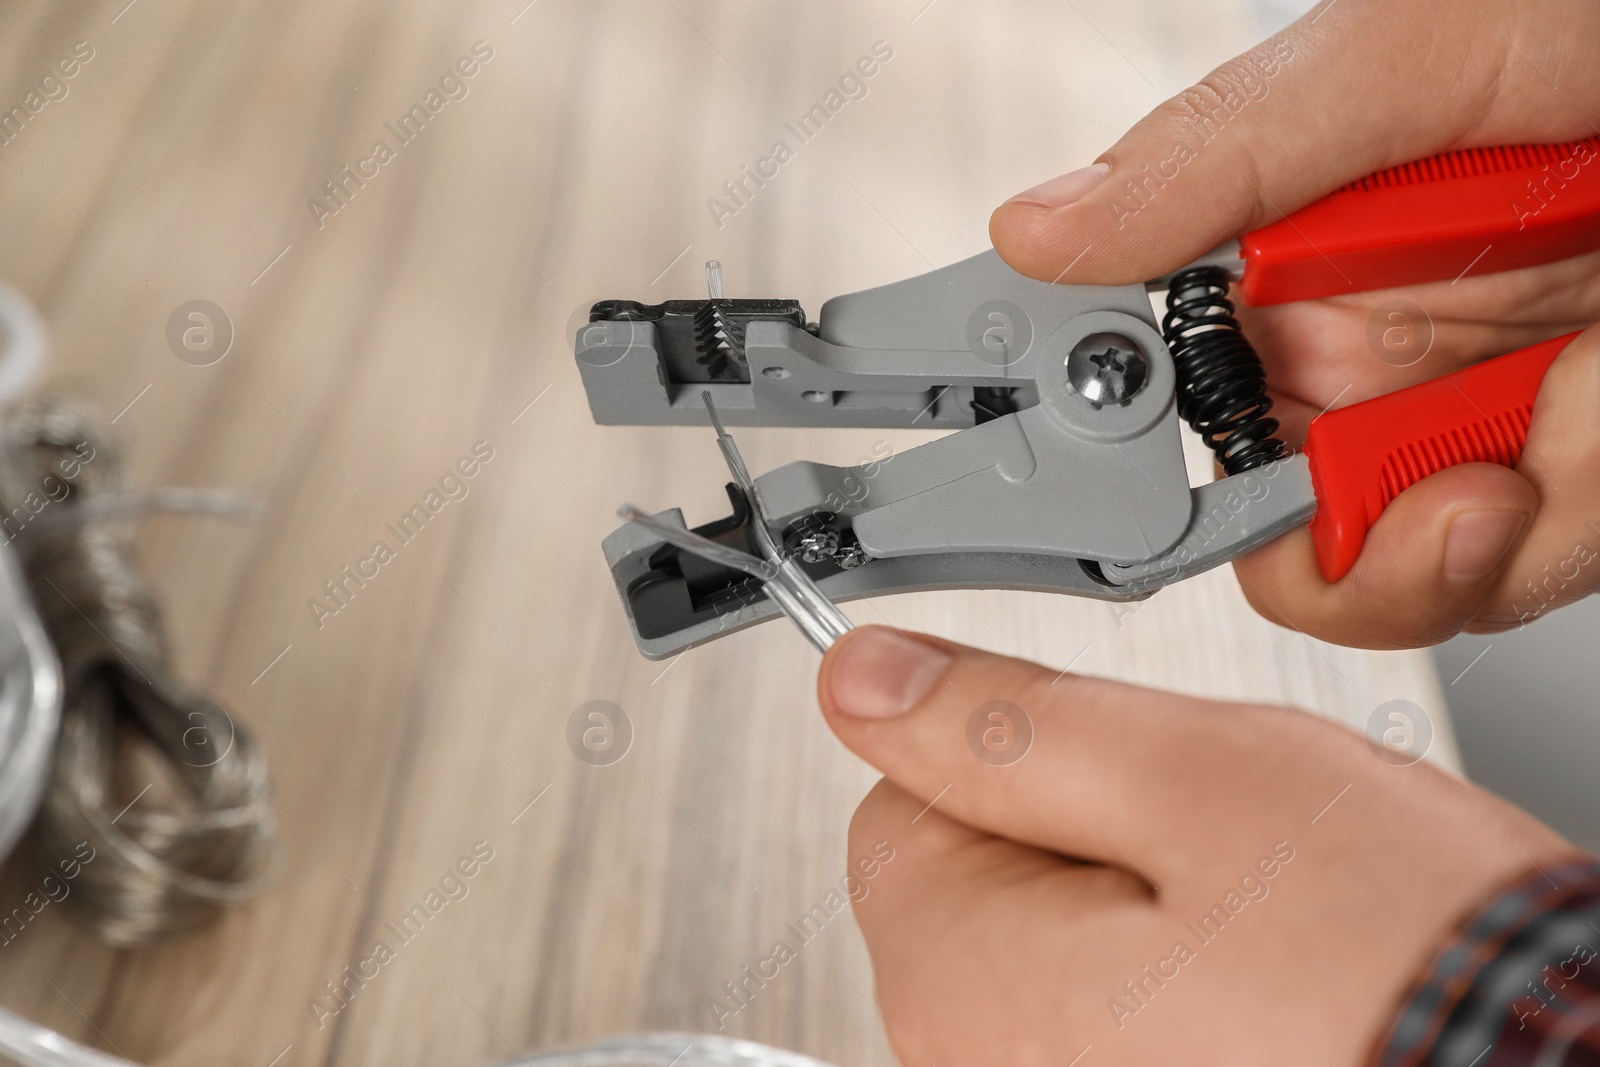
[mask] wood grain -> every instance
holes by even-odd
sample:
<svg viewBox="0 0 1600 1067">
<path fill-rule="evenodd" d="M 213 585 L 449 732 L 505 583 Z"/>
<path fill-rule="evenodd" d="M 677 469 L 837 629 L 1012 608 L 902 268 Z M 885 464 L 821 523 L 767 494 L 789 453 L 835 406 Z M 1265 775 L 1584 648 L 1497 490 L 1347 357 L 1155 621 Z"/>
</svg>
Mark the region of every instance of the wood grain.
<svg viewBox="0 0 1600 1067">
<path fill-rule="evenodd" d="M 55 334 L 51 386 L 80 393 L 118 421 L 139 485 L 235 486 L 266 501 L 270 517 L 248 529 L 185 517 L 150 520 L 140 546 L 167 603 L 182 675 L 211 689 L 270 753 L 287 855 L 272 892 L 197 936 L 140 951 L 111 952 L 49 911 L 0 957 L 0 1000 L 79 1039 L 148 1063 L 468 1065 L 636 1028 L 716 1028 L 709 1002 L 843 875 L 845 825 L 875 774 L 836 745 L 814 712 L 814 654 L 786 626 L 762 626 L 662 665 L 634 654 L 597 546 L 622 498 L 712 516 L 722 481 L 714 448 L 694 429 L 599 429 L 591 425 L 566 338 L 579 310 L 602 297 L 691 295 L 707 258 L 725 263 L 730 292 L 822 298 L 926 270 L 983 247 L 988 209 L 1018 188 L 1089 159 L 1143 112 L 1261 33 L 1250 5 L 1114 2 L 713 4 L 704 0 L 399 0 L 146 0 L 64 5 L 40 1 L 0 6 L 0 104 L 9 109 L 80 40 L 95 56 L 0 154 L 0 272 L 41 306 Z M 888 620 L 1084 671 L 1206 694 L 1288 701 L 1355 723 L 1388 698 L 1411 698 L 1444 720 L 1439 689 L 1422 655 L 1349 653 L 1273 629 L 1250 614 L 1228 574 L 1213 574 L 1167 592 L 1131 617 L 1067 598 L 992 592 L 907 596 L 851 607 L 858 621 Z M 849 1064 L 889 1064 L 859 933 L 843 914 L 733 1020 L 728 1030 Z M 895 57 L 754 199 L 719 225 L 706 203 L 881 39 Z M 480 40 L 494 51 L 466 87 L 321 225 L 307 205 Z M 494 455 L 425 529 L 320 625 L 308 605 L 480 441 Z M 481 841 L 494 858 L 335 1016 L 312 1003 Z M 908 448 L 921 434 L 772 430 L 741 435 L 756 470 L 800 457 L 850 462 L 881 438 Z M 219 303 L 237 334 L 227 358 L 203 368 L 177 360 L 164 339 L 169 314 L 191 298 Z M 593 698 L 620 704 L 635 731 L 628 756 L 604 768 L 579 762 L 564 740 L 569 715 Z"/>
</svg>

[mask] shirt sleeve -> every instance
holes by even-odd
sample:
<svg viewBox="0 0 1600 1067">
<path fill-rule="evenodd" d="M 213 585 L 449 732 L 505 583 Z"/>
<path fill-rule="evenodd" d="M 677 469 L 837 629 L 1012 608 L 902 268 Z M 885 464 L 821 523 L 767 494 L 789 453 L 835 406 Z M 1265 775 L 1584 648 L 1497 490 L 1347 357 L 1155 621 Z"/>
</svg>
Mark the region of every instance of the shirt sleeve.
<svg viewBox="0 0 1600 1067">
<path fill-rule="evenodd" d="M 1461 925 L 1402 1000 L 1400 1012 L 1369 1062 L 1379 1067 L 1600 1067 L 1600 859 L 1588 857 L 1522 877 Z"/>
</svg>

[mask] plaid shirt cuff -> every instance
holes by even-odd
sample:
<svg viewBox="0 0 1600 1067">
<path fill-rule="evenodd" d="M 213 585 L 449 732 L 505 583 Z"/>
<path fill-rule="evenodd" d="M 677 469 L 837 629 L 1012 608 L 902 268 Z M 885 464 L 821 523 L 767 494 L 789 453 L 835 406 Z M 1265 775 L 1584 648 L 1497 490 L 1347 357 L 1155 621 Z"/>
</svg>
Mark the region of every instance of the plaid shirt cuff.
<svg viewBox="0 0 1600 1067">
<path fill-rule="evenodd" d="M 1433 959 L 1424 976 L 1404 997 L 1399 1015 L 1372 1060 L 1373 1067 L 1571 1067 L 1600 1064 L 1600 860 L 1589 857 L 1521 879 L 1466 922 L 1453 941 Z"/>
</svg>

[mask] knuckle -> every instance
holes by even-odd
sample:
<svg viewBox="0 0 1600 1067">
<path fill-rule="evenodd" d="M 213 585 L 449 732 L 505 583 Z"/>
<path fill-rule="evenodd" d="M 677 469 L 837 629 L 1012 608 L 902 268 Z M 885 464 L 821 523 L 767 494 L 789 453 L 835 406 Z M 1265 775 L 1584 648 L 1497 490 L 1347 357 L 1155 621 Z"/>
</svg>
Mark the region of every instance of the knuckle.
<svg viewBox="0 0 1600 1067">
<path fill-rule="evenodd" d="M 1213 72 L 1192 86 L 1183 90 L 1156 108 L 1155 116 L 1178 128 L 1184 128 L 1214 118 L 1225 106 L 1226 91 L 1219 88 L 1221 81 L 1218 72 Z"/>
<path fill-rule="evenodd" d="M 1185 125 L 1210 121 L 1226 126 L 1236 120 L 1248 102 L 1262 99 L 1269 92 L 1258 48 L 1227 61 L 1169 100 L 1157 110 Z"/>
</svg>

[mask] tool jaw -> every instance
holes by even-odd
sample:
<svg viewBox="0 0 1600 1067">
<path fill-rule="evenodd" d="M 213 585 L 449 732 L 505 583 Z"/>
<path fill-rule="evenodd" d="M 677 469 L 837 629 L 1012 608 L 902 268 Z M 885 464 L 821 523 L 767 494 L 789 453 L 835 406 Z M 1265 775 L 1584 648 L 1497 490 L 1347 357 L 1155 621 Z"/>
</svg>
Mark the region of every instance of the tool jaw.
<svg viewBox="0 0 1600 1067">
<path fill-rule="evenodd" d="M 726 425 L 960 429 L 1037 404 L 1041 359 L 1066 357 L 1052 348 L 1067 339 L 1057 334 L 1069 321 L 1089 312 L 1118 312 L 1155 326 L 1143 287 L 1054 286 L 1018 274 L 991 251 L 928 274 L 826 301 L 817 324 L 808 325 L 797 302 L 784 300 L 675 300 L 652 306 L 618 299 L 598 302 L 576 336 L 576 358 L 595 421 L 615 425 L 706 425 L 701 393 L 708 390 Z M 716 312 L 722 324 L 703 325 Z"/>
<path fill-rule="evenodd" d="M 780 611 L 757 582 L 730 571 L 722 575 L 728 583 L 716 591 L 696 596 L 695 583 L 680 569 L 691 557 L 671 551 L 649 532 L 624 526 L 603 540 L 603 549 L 638 648 L 648 659 L 661 660 L 780 615 Z M 941 589 L 994 588 L 1076 595 L 1111 601 L 1134 601 L 1148 598 L 1155 590 L 1117 587 L 1094 579 L 1078 560 L 1004 553 L 946 553 L 871 560 L 870 564 L 847 570 L 827 564 L 801 564 L 825 596 L 837 603 L 890 594 Z M 682 525 L 682 513 L 674 508 L 657 517 Z M 710 570 L 696 572 L 704 588 L 717 580 Z"/>
<path fill-rule="evenodd" d="M 1305 523 L 1316 507 L 1305 456 L 1296 457 L 1192 489 L 1192 518 L 1176 546 L 1154 559 L 1128 566 L 1039 554 L 985 552 L 933 553 L 876 559 L 849 569 L 825 562 L 801 564 L 829 600 L 842 602 L 889 594 L 940 589 L 995 588 L 1074 595 L 1110 602 L 1140 602 L 1170 584 L 1225 564 Z M 648 531 L 625 524 L 604 540 L 603 550 L 637 645 L 645 657 L 660 660 L 779 615 L 757 581 L 672 550 Z M 782 467 L 756 481 L 775 520 L 768 526 L 775 538 L 814 515 L 795 502 L 808 499 L 844 500 L 837 518 L 851 521 L 866 511 L 864 503 L 843 496 L 860 483 L 858 470 L 803 462 Z M 750 551 L 754 544 L 745 527 L 750 513 L 737 508 L 734 517 L 701 527 L 700 532 Z M 684 515 L 675 508 L 658 516 L 681 526 Z"/>
</svg>

